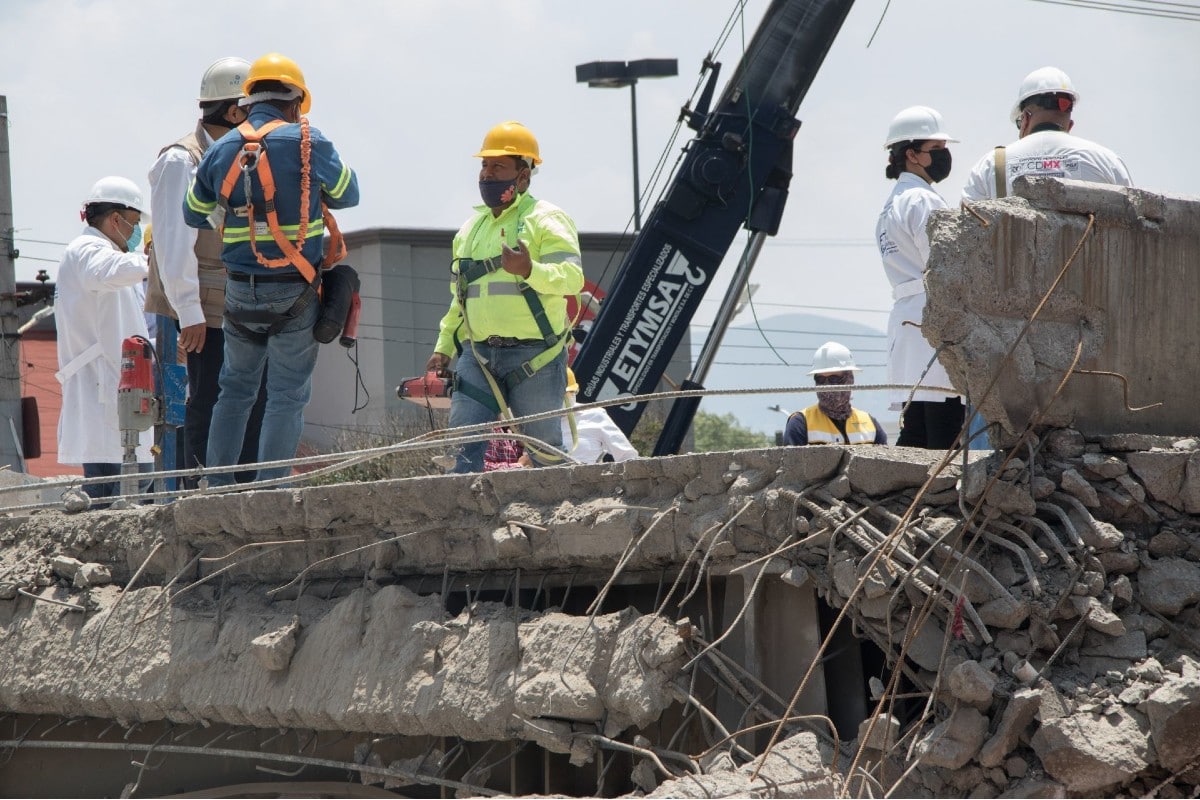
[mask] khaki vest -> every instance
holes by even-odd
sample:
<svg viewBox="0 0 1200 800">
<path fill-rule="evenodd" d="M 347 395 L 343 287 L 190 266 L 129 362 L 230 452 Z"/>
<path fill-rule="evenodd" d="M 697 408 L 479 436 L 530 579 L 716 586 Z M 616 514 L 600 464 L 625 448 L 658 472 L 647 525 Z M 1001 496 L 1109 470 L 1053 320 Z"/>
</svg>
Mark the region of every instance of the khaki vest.
<svg viewBox="0 0 1200 800">
<path fill-rule="evenodd" d="M 221 328 L 223 319 L 226 274 L 221 258 L 223 244 L 220 231 L 201 229 L 198 234 L 194 250 L 197 259 L 200 299 L 207 327 Z M 152 242 L 149 260 L 149 270 L 145 306 L 146 311 L 178 319 L 177 313 L 171 306 L 164 292 L 159 274 L 156 254 Z M 194 164 L 199 163 L 207 146 L 203 123 L 199 122 L 195 131 L 161 150 L 159 155 L 174 147 L 181 147 L 189 153 Z"/>
</svg>

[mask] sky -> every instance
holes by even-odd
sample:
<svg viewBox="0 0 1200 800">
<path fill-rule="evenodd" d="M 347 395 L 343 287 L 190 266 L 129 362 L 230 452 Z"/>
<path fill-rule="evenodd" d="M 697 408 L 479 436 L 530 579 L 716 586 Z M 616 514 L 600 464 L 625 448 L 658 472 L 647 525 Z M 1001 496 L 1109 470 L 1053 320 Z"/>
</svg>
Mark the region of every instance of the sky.
<svg viewBox="0 0 1200 800">
<path fill-rule="evenodd" d="M 661 158 L 673 165 L 692 131 L 672 139 L 679 110 L 697 91 L 701 63 L 732 16 L 733 31 L 716 57 L 728 78 L 770 3 L 766 0 L 609 0 L 593 3 L 535 0 L 348 0 L 338 3 L 285 0 L 174 2 L 170 0 L 5 0 L 1 5 L 0 93 L 7 97 L 18 280 L 30 280 L 39 268 L 54 274 L 64 244 L 79 233 L 78 208 L 90 185 L 105 174 L 125 175 L 148 191 L 147 173 L 160 148 L 193 129 L 197 114 L 195 99 L 203 69 L 219 57 L 279 51 L 299 62 L 314 98 L 309 117 L 360 175 L 361 205 L 337 215 L 343 231 L 380 227 L 457 228 L 478 200 L 476 152 L 487 128 L 506 119 L 520 120 L 537 135 L 544 161 L 531 191 L 569 211 L 583 232 L 621 232 L 631 223 L 632 189 L 630 98 L 627 89 L 594 89 L 575 82 L 574 65 L 590 61 L 677 58 L 680 76 L 642 82 L 637 90 L 640 173 L 645 184 Z M 893 183 L 884 178 L 886 126 L 898 110 L 917 103 L 937 108 L 953 136 L 954 171 L 936 188 L 954 206 L 971 165 L 985 152 L 1016 137 L 1008 113 L 1024 74 L 1050 64 L 1068 72 L 1080 93 L 1074 133 L 1109 146 L 1123 157 L 1138 187 L 1166 193 L 1200 196 L 1200 22 L 1152 18 L 1027 0 L 857 0 L 799 109 L 792 189 L 781 229 L 765 246 L 750 281 L 759 288 L 736 322 L 766 328 L 761 345 L 720 352 L 719 362 L 744 365 L 746 385 L 771 385 L 772 365 L 808 363 L 821 335 L 771 351 L 770 317 L 803 310 L 884 330 L 891 295 L 873 243 L 874 224 Z M 741 248 L 738 240 L 693 323 L 693 337 L 704 337 Z M 864 352 L 859 363 L 882 363 L 882 352 Z"/>
</svg>

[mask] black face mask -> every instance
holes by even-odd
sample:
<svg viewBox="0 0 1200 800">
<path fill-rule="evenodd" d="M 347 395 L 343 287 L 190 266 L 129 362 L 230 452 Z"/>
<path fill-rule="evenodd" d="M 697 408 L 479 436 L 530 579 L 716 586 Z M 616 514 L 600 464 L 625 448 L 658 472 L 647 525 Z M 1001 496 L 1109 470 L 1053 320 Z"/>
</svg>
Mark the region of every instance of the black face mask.
<svg viewBox="0 0 1200 800">
<path fill-rule="evenodd" d="M 931 157 L 931 164 L 925 170 L 931 181 L 935 183 L 942 181 L 950 174 L 952 166 L 952 159 L 950 149 L 937 149 L 928 151 L 928 153 Z"/>
<path fill-rule="evenodd" d="M 510 180 L 479 180 L 480 195 L 484 204 L 490 208 L 497 208 L 510 202 L 517 196 L 516 179 Z"/>
</svg>

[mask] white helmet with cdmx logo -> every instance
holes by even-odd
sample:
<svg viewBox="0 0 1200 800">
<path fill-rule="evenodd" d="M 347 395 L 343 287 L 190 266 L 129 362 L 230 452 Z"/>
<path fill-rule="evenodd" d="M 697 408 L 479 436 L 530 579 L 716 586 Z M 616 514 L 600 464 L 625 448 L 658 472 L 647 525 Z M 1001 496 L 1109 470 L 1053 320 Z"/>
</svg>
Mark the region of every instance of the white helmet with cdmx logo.
<svg viewBox="0 0 1200 800">
<path fill-rule="evenodd" d="M 822 345 L 815 351 L 811 369 L 808 375 L 819 375 L 850 371 L 861 371 L 861 368 L 856 365 L 851 351 L 842 344 L 831 341 Z"/>
<path fill-rule="evenodd" d="M 1010 120 L 1019 125 L 1022 110 L 1021 106 L 1028 99 L 1039 95 L 1050 94 L 1063 94 L 1070 97 L 1072 105 L 1078 102 L 1079 95 L 1070 78 L 1065 72 L 1058 68 L 1049 66 L 1037 69 L 1027 75 L 1022 82 L 1019 90 L 1018 97 L 1010 113 Z M 1065 111 L 1070 109 L 1061 109 Z"/>
<path fill-rule="evenodd" d="M 205 71 L 201 81 L 198 102 L 207 103 L 243 97 L 243 86 L 251 66 L 247 60 L 239 57 L 224 57 L 212 63 Z"/>
<path fill-rule="evenodd" d="M 884 145 L 885 150 L 900 142 L 931 140 L 947 142 L 959 142 L 945 131 L 942 116 L 938 111 L 926 106 L 912 106 L 901 111 L 894 117 L 889 126 L 887 139 Z"/>
</svg>

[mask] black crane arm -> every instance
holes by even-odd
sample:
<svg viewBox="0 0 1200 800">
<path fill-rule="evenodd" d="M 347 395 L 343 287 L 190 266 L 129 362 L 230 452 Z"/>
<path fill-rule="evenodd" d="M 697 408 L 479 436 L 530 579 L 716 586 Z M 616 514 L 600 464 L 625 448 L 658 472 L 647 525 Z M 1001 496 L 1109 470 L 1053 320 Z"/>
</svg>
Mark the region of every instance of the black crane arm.
<svg viewBox="0 0 1200 800">
<path fill-rule="evenodd" d="M 621 264 L 605 302 L 576 359 L 574 369 L 580 385 L 580 400 L 586 402 L 654 391 L 740 227 L 773 235 L 779 230 L 791 174 L 792 141 L 800 126 L 795 114 L 853 4 L 853 0 L 773 0 L 744 55 L 711 114 L 704 107 L 688 114 L 689 124 L 698 134 L 686 145 L 684 158 Z M 630 434 L 644 410 L 644 404 L 633 403 L 608 409 L 617 425 Z"/>
</svg>

